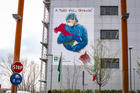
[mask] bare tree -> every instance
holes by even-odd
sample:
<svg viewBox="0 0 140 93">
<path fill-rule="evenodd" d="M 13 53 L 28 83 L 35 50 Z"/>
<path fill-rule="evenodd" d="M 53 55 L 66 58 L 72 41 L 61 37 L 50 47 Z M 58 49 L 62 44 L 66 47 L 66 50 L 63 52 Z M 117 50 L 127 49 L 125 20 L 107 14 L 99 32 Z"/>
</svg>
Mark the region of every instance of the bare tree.
<svg viewBox="0 0 140 93">
<path fill-rule="evenodd" d="M 23 59 L 24 60 L 21 60 L 22 65 L 23 63 L 23 71 L 21 72 L 22 78 L 22 82 L 19 86 L 18 84 L 18 89 L 21 90 L 25 91 L 29 91 L 33 93 L 35 93 L 37 86 L 39 75 L 39 70 L 40 72 L 39 67 L 33 60 L 32 62 L 28 62 L 28 61 L 27 59 Z M 7 84 L 8 82 L 10 85 L 10 80 L 9 79 L 13 72 L 12 72 L 11 68 L 11 64 L 13 64 L 13 55 L 9 54 L 11 55 L 8 55 L 6 59 L 2 59 L 2 63 L 1 61 L 0 66 L 2 70 L 2 71 L 0 75 L 2 76 L 6 76 L 5 77 L 7 80 Z"/>
<path fill-rule="evenodd" d="M 40 72 L 39 67 L 34 61 L 33 61 L 29 63 L 28 64 L 26 59 L 24 62 L 23 60 L 23 63 L 24 67 L 22 73 L 21 71 L 22 78 L 23 76 L 23 81 L 22 82 L 19 86 L 19 89 L 21 90 L 32 91 L 30 92 L 35 93 L 38 81 L 39 75 L 39 70 Z"/>
<path fill-rule="evenodd" d="M 67 89 L 75 89 L 77 84 L 77 80 L 79 75 L 78 71 L 79 73 L 79 68 L 78 70 L 79 67 L 75 65 L 74 66 L 73 71 L 71 71 L 71 66 L 67 65 L 69 66 L 66 66 L 66 75 L 65 76 L 67 80 Z"/>
<path fill-rule="evenodd" d="M 67 79 L 67 87 L 63 87 L 66 89 L 76 89 L 78 82 L 79 74 L 80 76 L 81 66 L 79 65 L 77 65 L 74 63 L 75 64 L 70 66 L 70 65 L 65 66 L 66 70 L 64 71 L 66 71 L 66 75 L 63 76 Z M 60 86 L 65 86 L 63 84 Z M 73 69 L 73 70 L 70 69 L 74 68 Z"/>
<path fill-rule="evenodd" d="M 0 76 L 5 78 L 5 80 L 8 81 L 6 82 L 10 84 L 10 80 L 9 79 L 12 74 L 11 65 L 13 62 L 13 55 L 9 54 L 5 59 L 3 58 L 1 59 L 0 66 L 1 70 L 0 74 L 1 72 Z"/>
<path fill-rule="evenodd" d="M 114 60 L 112 59 L 115 58 L 115 57 L 118 53 L 120 51 L 118 51 L 115 53 L 114 54 L 110 53 L 110 50 L 105 43 L 106 42 L 101 41 L 103 40 L 98 40 L 97 44 L 95 45 L 97 46 L 92 46 L 92 50 L 93 50 L 91 53 L 91 49 L 89 53 L 92 58 L 93 56 L 94 61 L 96 61 L 96 64 L 92 64 L 95 62 L 88 62 L 88 64 L 83 64 L 84 68 L 90 73 L 90 75 L 94 76 L 92 75 L 96 75 L 96 83 L 98 84 L 100 93 L 101 93 L 101 88 L 105 86 L 108 82 L 111 76 L 112 72 L 112 71 L 111 69 L 106 67 L 108 65 L 107 63 L 106 66 L 103 66 L 102 62 L 108 61 L 104 59 L 106 58 L 110 58 L 111 63 L 112 65 Z M 93 68 L 97 67 L 96 68 L 96 69 Z"/>
</svg>

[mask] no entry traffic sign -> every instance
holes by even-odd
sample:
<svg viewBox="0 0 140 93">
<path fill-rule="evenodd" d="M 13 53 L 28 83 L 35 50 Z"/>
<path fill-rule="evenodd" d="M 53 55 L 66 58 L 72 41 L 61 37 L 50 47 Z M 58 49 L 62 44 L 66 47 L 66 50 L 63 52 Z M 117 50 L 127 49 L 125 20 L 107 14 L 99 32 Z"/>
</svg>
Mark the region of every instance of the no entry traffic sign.
<svg viewBox="0 0 140 93">
<path fill-rule="evenodd" d="M 18 73 L 20 73 L 23 69 L 23 64 L 22 66 L 21 62 L 14 62 L 11 67 L 13 72 Z"/>
</svg>

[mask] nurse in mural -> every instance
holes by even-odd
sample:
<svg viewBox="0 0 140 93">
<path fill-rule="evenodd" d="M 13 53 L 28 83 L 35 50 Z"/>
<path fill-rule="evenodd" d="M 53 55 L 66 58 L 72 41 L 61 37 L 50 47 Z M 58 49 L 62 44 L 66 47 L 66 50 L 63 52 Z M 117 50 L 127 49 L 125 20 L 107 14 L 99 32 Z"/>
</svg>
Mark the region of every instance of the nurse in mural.
<svg viewBox="0 0 140 93">
<path fill-rule="evenodd" d="M 57 43 L 59 44 L 63 44 L 66 49 L 70 51 L 77 52 L 78 52 L 84 48 L 88 43 L 88 40 L 87 31 L 85 27 L 79 24 L 78 25 L 78 20 L 76 14 L 74 13 L 68 13 L 67 17 L 66 15 L 66 20 L 67 24 L 61 24 L 53 30 L 56 32 L 57 34 L 57 32 L 61 32 L 59 36 L 58 35 Z"/>
</svg>

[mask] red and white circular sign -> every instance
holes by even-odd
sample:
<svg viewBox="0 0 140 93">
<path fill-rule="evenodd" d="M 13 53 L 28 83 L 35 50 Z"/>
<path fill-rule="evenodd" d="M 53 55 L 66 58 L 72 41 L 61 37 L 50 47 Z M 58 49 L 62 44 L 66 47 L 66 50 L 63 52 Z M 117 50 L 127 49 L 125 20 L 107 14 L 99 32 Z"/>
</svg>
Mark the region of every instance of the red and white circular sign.
<svg viewBox="0 0 140 93">
<path fill-rule="evenodd" d="M 11 67 L 13 72 L 18 73 L 20 73 L 23 69 L 23 64 L 22 66 L 21 62 L 17 62 L 13 63 Z"/>
</svg>

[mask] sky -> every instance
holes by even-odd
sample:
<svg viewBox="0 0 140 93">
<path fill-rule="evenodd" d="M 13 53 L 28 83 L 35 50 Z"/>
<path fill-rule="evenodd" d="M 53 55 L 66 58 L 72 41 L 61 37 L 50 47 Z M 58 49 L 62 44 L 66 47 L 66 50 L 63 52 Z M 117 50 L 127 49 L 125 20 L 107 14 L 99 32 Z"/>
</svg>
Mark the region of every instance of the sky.
<svg viewBox="0 0 140 93">
<path fill-rule="evenodd" d="M 41 56 L 41 46 L 40 42 L 42 39 L 42 28 L 43 26 L 41 20 L 42 22 L 43 16 L 43 11 L 44 7 L 43 0 L 24 0 L 24 9 L 23 22 L 22 33 L 21 50 L 21 59 L 24 58 L 28 58 L 26 59 L 32 60 L 39 61 L 39 57 Z M 16 21 L 12 16 L 12 14 L 16 14 L 17 12 L 18 4 L 18 0 L 0 0 L 0 25 L 1 23 L 0 30 L 0 59 L 7 56 L 9 53 L 12 54 L 14 53 L 14 45 L 15 37 L 16 25 Z"/>
<path fill-rule="evenodd" d="M 42 39 L 42 34 L 43 26 L 41 21 L 43 20 L 43 13 L 44 7 L 43 0 L 24 0 L 24 9 L 23 22 L 22 33 L 21 48 L 20 59 L 25 58 L 26 58 L 30 61 L 34 61 L 38 63 L 40 63 L 39 57 L 40 58 L 41 56 L 41 46 L 40 42 Z M 12 14 L 16 14 L 17 12 L 18 4 L 18 0 L 0 0 L 0 61 L 1 63 L 1 59 L 6 57 L 8 54 L 12 54 L 14 53 L 15 31 L 16 33 L 16 21 L 12 16 Z M 2 83 L 0 79 L 0 84 Z"/>
</svg>

